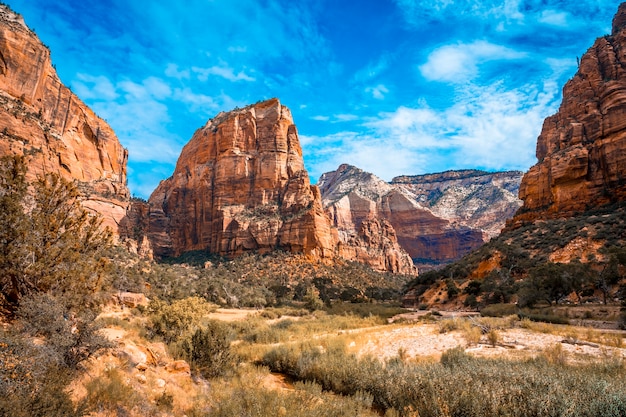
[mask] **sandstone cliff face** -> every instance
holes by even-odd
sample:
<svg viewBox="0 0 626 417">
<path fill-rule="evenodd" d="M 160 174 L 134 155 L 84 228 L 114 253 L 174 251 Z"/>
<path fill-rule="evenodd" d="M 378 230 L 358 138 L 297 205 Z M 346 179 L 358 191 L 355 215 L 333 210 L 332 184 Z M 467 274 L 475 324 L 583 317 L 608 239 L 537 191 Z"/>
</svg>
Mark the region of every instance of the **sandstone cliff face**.
<svg viewBox="0 0 626 417">
<path fill-rule="evenodd" d="M 150 197 L 152 239 L 156 255 L 178 254 L 192 250 L 206 250 L 220 255 L 233 256 L 254 250 L 262 252 L 278 249 L 302 252 L 322 257 L 331 255 L 334 245 L 329 225 L 324 216 L 318 189 L 311 185 L 304 166 L 296 128 L 289 110 L 275 99 L 228 113 L 221 113 L 196 132 L 190 141 L 183 149 L 172 177 L 162 182 Z"/>
<path fill-rule="evenodd" d="M 337 230 L 332 227 L 322 207 L 321 195 L 318 188 L 311 185 L 303 160 L 297 132 L 290 111 L 275 98 L 241 109 L 218 115 L 197 131 L 181 153 L 173 176 L 161 183 L 149 199 L 149 236 L 156 256 L 170 256 L 193 250 L 203 250 L 230 257 L 250 251 L 267 252 L 278 249 L 304 253 L 312 257 L 330 259 L 339 256 L 345 259 L 363 262 L 379 270 L 404 273 L 415 273 L 411 259 L 398 245 L 393 229 L 386 222 L 373 220 L 363 224 L 348 238 L 339 240 Z"/>
<path fill-rule="evenodd" d="M 125 215 L 129 194 L 126 184 L 126 171 L 127 153 L 107 123 L 98 117 L 67 88 L 60 81 L 50 59 L 50 51 L 24 23 L 22 19 L 4 5 L 0 5 L 0 155 L 17 154 L 27 156 L 30 178 L 49 172 L 57 172 L 67 179 L 76 180 L 84 196 L 83 206 L 103 215 L 105 225 L 110 226 L 116 233 L 119 222 Z"/>
<path fill-rule="evenodd" d="M 557 114 L 547 118 L 537 142 L 537 157 L 539 162 L 526 173 L 520 187 L 520 198 L 524 199 L 524 204 L 511 225 L 540 218 L 566 217 L 589 208 L 626 199 L 626 4 L 621 4 L 615 17 L 611 35 L 597 39 L 595 43 L 581 58 L 578 72 L 563 88 L 563 100 Z"/>
<path fill-rule="evenodd" d="M 322 175 L 319 182 L 325 208 L 333 224 L 339 231 L 339 238 L 344 241 L 358 231 L 364 223 L 376 219 L 389 223 L 398 242 L 420 266 L 426 268 L 458 259 L 490 238 L 498 234 L 506 219 L 513 215 L 522 203 L 516 197 L 522 172 L 489 173 L 478 171 L 452 171 L 440 174 L 396 177 L 389 184 L 371 174 L 349 165 L 341 165 L 337 170 Z"/>
</svg>

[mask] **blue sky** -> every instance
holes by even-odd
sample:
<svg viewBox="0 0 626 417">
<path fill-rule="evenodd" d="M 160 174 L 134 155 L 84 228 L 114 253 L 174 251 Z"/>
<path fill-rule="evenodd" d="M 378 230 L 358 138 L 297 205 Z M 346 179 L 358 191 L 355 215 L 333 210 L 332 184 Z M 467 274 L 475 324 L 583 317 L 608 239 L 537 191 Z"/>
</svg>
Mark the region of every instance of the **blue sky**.
<svg viewBox="0 0 626 417">
<path fill-rule="evenodd" d="M 557 110 L 563 84 L 576 73 L 576 60 L 601 36 L 609 33 L 619 1 L 583 0 L 497 0 L 475 1 L 441 0 L 188 0 L 184 1 L 143 0 L 5 0 L 52 50 L 52 59 L 62 80 L 114 128 L 121 142 L 129 151 L 129 187 L 135 196 L 148 197 L 160 180 L 170 177 L 182 146 L 190 139 L 194 131 L 219 112 L 276 96 L 291 109 L 300 135 L 306 166 L 313 181 L 345 161 L 389 180 L 394 176 L 438 172 L 450 169 L 526 170 L 535 163 L 535 144 L 544 118 Z"/>
</svg>

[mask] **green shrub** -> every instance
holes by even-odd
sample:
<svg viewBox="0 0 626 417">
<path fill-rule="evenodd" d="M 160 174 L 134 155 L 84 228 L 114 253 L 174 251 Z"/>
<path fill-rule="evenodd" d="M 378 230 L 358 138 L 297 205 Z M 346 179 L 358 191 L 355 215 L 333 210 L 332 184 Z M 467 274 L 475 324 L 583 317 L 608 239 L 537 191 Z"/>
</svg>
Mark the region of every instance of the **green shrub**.
<svg viewBox="0 0 626 417">
<path fill-rule="evenodd" d="M 216 307 L 202 298 L 196 297 L 191 297 L 175 301 L 170 304 L 166 302 L 158 300 L 151 301 L 148 308 L 151 323 L 150 327 L 153 333 L 163 338 L 165 342 L 170 343 L 174 342 L 191 332 L 200 327 L 202 319 L 211 312 L 215 311 Z"/>
<path fill-rule="evenodd" d="M 80 195 L 77 185 L 62 178 L 57 174 L 48 174 L 38 177 L 32 184 L 32 192 L 26 180 L 27 169 L 24 156 L 7 156 L 0 159 L 0 308 L 14 312 L 23 297 L 37 293 L 50 292 L 57 296 L 63 295 L 75 310 L 92 307 L 93 296 L 101 286 L 106 263 L 102 255 L 111 245 L 111 231 L 102 227 L 102 218 L 86 211 L 82 206 Z"/>
<path fill-rule="evenodd" d="M 189 337 L 181 342 L 181 352 L 184 359 L 188 361 L 193 370 L 208 378 L 212 378 L 229 373 L 235 366 L 237 361 L 236 357 L 231 348 L 231 343 L 233 339 L 233 333 L 230 327 L 224 323 L 215 320 L 211 320 L 202 328 L 196 330 L 191 337 Z"/>
<path fill-rule="evenodd" d="M 311 311 L 320 310 L 324 308 L 324 304 L 320 297 L 320 292 L 313 286 L 311 286 L 307 289 L 303 299 L 306 308 Z"/>
<path fill-rule="evenodd" d="M 464 301 L 464 306 L 467 307 L 471 308 L 475 308 L 478 306 L 478 302 L 476 296 L 473 294 L 469 294 Z"/>
<path fill-rule="evenodd" d="M 514 304 L 492 304 L 485 307 L 480 310 L 480 314 L 485 317 L 503 317 L 517 314 L 519 308 Z"/>
<path fill-rule="evenodd" d="M 566 318 L 558 316 L 551 314 L 545 314 L 523 311 L 518 314 L 519 319 L 526 319 L 537 322 L 541 322 L 555 324 L 569 324 L 569 320 Z"/>
</svg>

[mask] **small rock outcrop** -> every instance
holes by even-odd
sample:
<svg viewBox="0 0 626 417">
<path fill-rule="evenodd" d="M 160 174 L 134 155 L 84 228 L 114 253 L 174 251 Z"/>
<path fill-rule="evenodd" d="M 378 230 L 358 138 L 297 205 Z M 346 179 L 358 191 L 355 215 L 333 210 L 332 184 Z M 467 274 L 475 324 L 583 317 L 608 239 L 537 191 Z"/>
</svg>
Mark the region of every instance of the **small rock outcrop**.
<svg viewBox="0 0 626 417">
<path fill-rule="evenodd" d="M 614 18 L 611 34 L 598 39 L 580 60 L 578 71 L 563 89 L 563 100 L 557 113 L 545 119 L 542 130 L 537 142 L 537 163 L 525 175 L 520 188 L 520 197 L 525 203 L 510 225 L 514 227 L 524 222 L 542 218 L 569 217 L 590 208 L 625 200 L 626 194 L 626 3 L 622 3 Z"/>
<path fill-rule="evenodd" d="M 110 226 L 115 233 L 119 222 L 125 216 L 129 195 L 126 180 L 127 153 L 108 124 L 100 118 L 66 87 L 62 84 L 50 60 L 50 51 L 25 24 L 22 18 L 4 5 L 0 5 L 0 156 L 15 154 L 26 156 L 31 181 L 36 175 L 52 172 L 58 173 L 67 179 L 76 180 L 84 198 L 83 206 L 103 215 L 105 225 Z"/>
<path fill-rule="evenodd" d="M 325 208 L 341 241 L 349 241 L 373 220 L 389 225 L 387 231 L 411 256 L 418 266 L 426 268 L 456 260 L 499 233 L 506 219 L 512 216 L 522 203 L 516 197 L 522 173 L 518 172 L 489 173 L 480 171 L 451 171 L 439 174 L 396 177 L 389 184 L 372 174 L 350 165 L 341 165 L 337 170 L 321 175 L 319 183 Z"/>
</svg>

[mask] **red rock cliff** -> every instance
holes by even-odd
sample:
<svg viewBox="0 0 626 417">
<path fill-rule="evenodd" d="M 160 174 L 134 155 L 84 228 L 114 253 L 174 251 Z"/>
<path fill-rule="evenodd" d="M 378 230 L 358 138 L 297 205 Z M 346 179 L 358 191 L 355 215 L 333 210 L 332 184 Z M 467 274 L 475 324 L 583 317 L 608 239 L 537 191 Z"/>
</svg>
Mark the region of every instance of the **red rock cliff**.
<svg viewBox="0 0 626 417">
<path fill-rule="evenodd" d="M 0 5 L 0 156 L 10 154 L 26 155 L 31 180 L 36 175 L 48 172 L 57 172 L 67 179 L 76 180 L 84 196 L 83 206 L 102 214 L 106 225 L 117 231 L 117 226 L 126 213 L 129 195 L 126 183 L 126 171 L 127 153 L 107 123 L 98 117 L 60 81 L 50 59 L 50 51 L 25 24 L 20 16 L 11 11 L 7 6 Z"/>
<path fill-rule="evenodd" d="M 611 35 L 597 39 L 595 43 L 582 57 L 577 74 L 564 86 L 562 102 L 558 112 L 544 121 L 543 128 L 537 142 L 537 153 L 538 163 L 525 174 L 520 189 L 520 197 L 525 201 L 511 225 L 540 218 L 569 216 L 593 207 L 626 199 L 626 3 L 622 3 L 615 17 Z"/>
<path fill-rule="evenodd" d="M 220 114 L 196 132 L 181 153 L 173 176 L 161 183 L 150 198 L 151 214 L 151 237 L 156 255 L 162 256 L 200 249 L 226 256 L 233 256 L 249 251 L 264 252 L 279 249 L 310 254 L 317 257 L 332 257 L 335 243 L 327 220 L 323 212 L 318 188 L 311 185 L 303 161 L 296 128 L 289 110 L 275 98 L 242 109 Z"/>
</svg>

